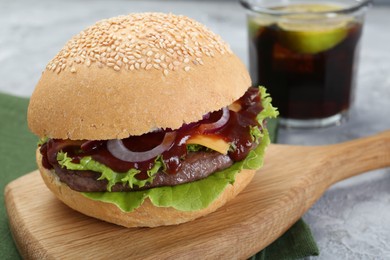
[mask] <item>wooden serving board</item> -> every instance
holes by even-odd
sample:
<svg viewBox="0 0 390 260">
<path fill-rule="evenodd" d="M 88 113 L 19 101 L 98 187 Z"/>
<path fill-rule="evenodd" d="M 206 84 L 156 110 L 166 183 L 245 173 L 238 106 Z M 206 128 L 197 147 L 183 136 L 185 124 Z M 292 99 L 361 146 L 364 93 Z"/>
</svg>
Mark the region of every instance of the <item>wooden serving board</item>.
<svg viewBox="0 0 390 260">
<path fill-rule="evenodd" d="M 125 228 L 91 218 L 74 211 L 63 204 L 52 195 L 44 184 L 37 171 L 28 174 L 10 183 L 5 189 L 5 198 L 11 229 L 18 248 L 22 256 L 29 259 L 143 259 L 214 259 L 223 257 L 227 259 L 244 259 L 258 252 L 280 236 L 305 213 L 308 209 L 323 193 L 331 185 L 340 180 L 374 169 L 390 166 L 390 131 L 375 136 L 335 145 L 311 147 L 279 145 L 272 145 L 268 148 L 264 167 L 260 170 L 247 188 L 232 201 L 212 214 L 194 221 L 176 226 L 153 228 Z"/>
</svg>

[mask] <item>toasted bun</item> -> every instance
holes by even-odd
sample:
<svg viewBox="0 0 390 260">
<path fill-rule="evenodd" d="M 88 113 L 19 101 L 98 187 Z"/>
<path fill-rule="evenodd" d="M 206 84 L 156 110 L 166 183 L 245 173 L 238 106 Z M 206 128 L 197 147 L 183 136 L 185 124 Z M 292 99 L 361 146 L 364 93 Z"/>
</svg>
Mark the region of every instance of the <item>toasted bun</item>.
<svg viewBox="0 0 390 260">
<path fill-rule="evenodd" d="M 249 75 L 245 67 L 239 59 L 220 38 L 198 22 L 186 17 L 159 13 L 143 13 L 117 17 L 101 21 L 74 36 L 46 67 L 31 98 L 28 110 L 28 125 L 35 134 L 52 138 L 67 139 L 87 139 L 91 140 L 123 138 L 133 135 L 139 135 L 160 128 L 178 129 L 182 124 L 200 120 L 205 113 L 218 110 L 241 97 L 251 84 Z"/>
<path fill-rule="evenodd" d="M 206 208 L 198 211 L 180 211 L 170 207 L 156 207 L 147 198 L 140 207 L 133 211 L 128 213 L 123 211 L 113 204 L 92 200 L 84 196 L 79 192 L 72 190 L 64 183 L 60 182 L 58 176 L 52 171 L 47 169 L 42 166 L 42 157 L 38 149 L 37 151 L 37 161 L 40 172 L 43 179 L 48 188 L 54 193 L 56 197 L 71 208 L 86 215 L 112 223 L 127 227 L 154 227 L 166 225 L 173 225 L 187 222 L 206 215 L 216 210 L 232 199 L 247 186 L 255 174 L 255 170 L 242 170 L 236 177 L 234 184 L 227 187 L 219 197 Z"/>
</svg>

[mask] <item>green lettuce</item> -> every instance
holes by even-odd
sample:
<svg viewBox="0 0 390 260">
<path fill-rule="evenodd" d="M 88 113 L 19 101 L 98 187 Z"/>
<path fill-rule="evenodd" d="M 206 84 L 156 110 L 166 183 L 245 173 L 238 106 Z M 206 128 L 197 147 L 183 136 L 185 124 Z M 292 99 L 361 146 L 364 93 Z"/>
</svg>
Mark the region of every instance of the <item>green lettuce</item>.
<svg viewBox="0 0 390 260">
<path fill-rule="evenodd" d="M 251 126 L 250 129 L 250 134 L 253 142 L 254 142 L 258 144 L 259 140 L 263 135 L 262 131 L 258 128 L 260 127 L 255 126 Z"/>
<path fill-rule="evenodd" d="M 196 152 L 207 149 L 203 146 L 198 144 L 187 144 L 186 147 L 187 151 L 190 152 Z"/>
<path fill-rule="evenodd" d="M 231 167 L 215 173 L 202 180 L 184 184 L 173 186 L 158 187 L 142 191 L 122 192 L 82 192 L 84 196 L 91 199 L 114 204 L 125 212 L 130 212 L 139 207 L 147 197 L 151 200 L 152 204 L 158 207 L 172 207 L 181 211 L 195 211 L 205 208 L 215 200 L 229 184 L 233 184 L 236 176 L 242 169 L 257 169 L 261 167 L 263 163 L 264 153 L 266 146 L 270 143 L 268 131 L 264 128 L 263 137 L 260 143 L 256 149 L 251 151 L 245 159 L 232 165 Z"/>
<path fill-rule="evenodd" d="M 46 143 L 49 139 L 49 138 L 45 136 L 41 138 L 40 138 L 37 144 L 39 146 L 40 146 Z"/>
<path fill-rule="evenodd" d="M 256 118 L 263 129 L 263 132 L 253 131 L 253 137 L 260 142 L 256 149 L 250 151 L 247 157 L 243 160 L 234 164 L 228 168 L 213 174 L 204 179 L 190 183 L 183 184 L 179 185 L 154 188 L 142 191 L 122 192 L 82 192 L 84 196 L 91 199 L 114 204 L 125 212 L 130 212 L 137 208 L 143 203 L 146 198 L 149 198 L 153 205 L 160 207 L 172 207 L 178 210 L 185 211 L 193 211 L 205 208 L 218 198 L 219 196 L 228 185 L 234 183 L 236 175 L 243 169 L 257 169 L 261 167 L 263 163 L 264 153 L 267 146 L 270 142 L 268 131 L 263 125 L 263 121 L 269 117 L 276 117 L 278 114 L 277 110 L 271 105 L 271 99 L 264 88 L 260 87 L 259 89 L 262 100 L 263 109 Z M 193 147 L 195 150 L 199 147 Z"/>
<path fill-rule="evenodd" d="M 264 127 L 264 125 L 265 119 L 270 118 L 276 118 L 279 114 L 279 113 L 275 107 L 273 107 L 271 103 L 272 99 L 268 93 L 267 93 L 265 88 L 263 87 L 259 87 L 260 96 L 262 100 L 262 103 L 263 109 L 257 116 L 257 120 L 262 127 L 263 129 Z"/>
<path fill-rule="evenodd" d="M 124 173 L 118 173 L 103 164 L 93 160 L 91 156 L 86 156 L 81 159 L 79 163 L 73 163 L 71 158 L 66 155 L 68 154 L 61 151 L 57 154 L 57 159 L 60 165 L 70 170 L 89 170 L 102 173 L 98 180 L 108 180 L 107 190 L 111 191 L 112 186 L 118 183 L 128 184 L 131 188 L 135 185 L 139 187 L 143 187 L 147 183 L 151 183 L 153 180 L 156 174 L 160 169 L 165 167 L 163 162 L 161 156 L 157 157 L 153 166 L 148 172 L 147 170 L 148 178 L 144 180 L 140 180 L 135 177 L 140 171 L 133 168 Z"/>
</svg>

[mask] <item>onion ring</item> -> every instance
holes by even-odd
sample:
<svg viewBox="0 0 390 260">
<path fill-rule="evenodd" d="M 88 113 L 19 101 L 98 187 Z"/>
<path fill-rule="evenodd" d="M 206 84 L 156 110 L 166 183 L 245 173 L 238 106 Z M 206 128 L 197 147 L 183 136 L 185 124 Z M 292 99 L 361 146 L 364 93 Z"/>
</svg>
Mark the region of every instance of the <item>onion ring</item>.
<svg viewBox="0 0 390 260">
<path fill-rule="evenodd" d="M 156 157 L 161 154 L 165 151 L 171 148 L 172 144 L 173 144 L 176 137 L 176 132 L 166 132 L 162 143 L 150 150 L 141 152 L 135 152 L 131 151 L 127 148 L 126 148 L 121 139 L 115 139 L 107 141 L 107 148 L 110 153 L 115 157 L 123 161 L 130 162 L 142 162 Z"/>
<path fill-rule="evenodd" d="M 202 132 L 207 132 L 220 129 L 221 128 L 227 123 L 230 117 L 230 113 L 228 108 L 227 107 L 223 107 L 225 108 L 222 108 L 222 114 L 220 118 L 215 122 L 206 124 L 202 124 L 199 128 Z"/>
</svg>

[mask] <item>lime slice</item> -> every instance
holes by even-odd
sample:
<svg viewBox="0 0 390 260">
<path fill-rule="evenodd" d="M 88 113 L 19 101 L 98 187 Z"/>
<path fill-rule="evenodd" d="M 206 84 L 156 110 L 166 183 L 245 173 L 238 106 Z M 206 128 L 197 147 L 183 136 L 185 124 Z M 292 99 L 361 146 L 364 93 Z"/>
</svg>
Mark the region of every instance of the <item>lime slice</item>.
<svg viewBox="0 0 390 260">
<path fill-rule="evenodd" d="M 273 22 L 271 18 L 269 17 L 264 17 L 250 17 L 248 20 L 248 29 L 249 37 L 251 37 L 251 38 L 259 35 L 266 27 L 271 25 Z"/>
<path fill-rule="evenodd" d="M 325 51 L 334 47 L 346 38 L 348 31 L 348 26 L 352 18 L 344 15 L 339 15 L 332 17 L 328 17 L 324 14 L 317 12 L 336 10 L 336 8 L 341 8 L 331 5 L 311 5 L 304 5 L 294 6 L 294 12 L 312 12 L 303 14 L 289 15 L 282 18 L 278 24 L 280 31 L 278 36 L 279 40 L 283 45 L 291 50 L 301 53 L 314 54 Z"/>
<path fill-rule="evenodd" d="M 309 13 L 328 12 L 333 11 L 340 10 L 344 7 L 343 6 L 334 4 L 310 4 L 306 3 L 308 4 L 294 4 L 283 6 L 279 6 L 272 8 L 274 10 L 286 12 L 291 13 Z"/>
</svg>

